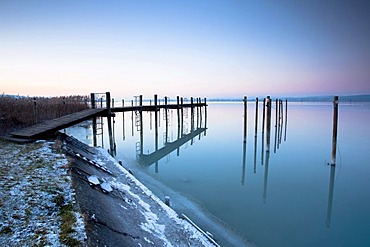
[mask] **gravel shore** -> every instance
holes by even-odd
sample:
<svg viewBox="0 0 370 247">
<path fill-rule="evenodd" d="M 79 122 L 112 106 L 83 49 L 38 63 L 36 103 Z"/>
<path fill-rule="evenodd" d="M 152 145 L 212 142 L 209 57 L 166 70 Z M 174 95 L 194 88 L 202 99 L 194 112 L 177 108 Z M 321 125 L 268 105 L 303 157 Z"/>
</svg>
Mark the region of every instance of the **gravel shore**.
<svg viewBox="0 0 370 247">
<path fill-rule="evenodd" d="M 208 238 L 187 221 L 179 217 L 175 211 L 168 207 L 134 177 L 117 163 L 106 151 L 85 146 L 80 153 L 76 156 L 67 156 L 61 152 L 62 141 L 51 142 L 39 141 L 35 143 L 23 144 L 17 144 L 0 140 L 0 246 L 154 246 L 218 246 L 210 242 Z M 106 182 L 113 191 L 109 193 L 102 191 L 102 185 L 95 187 L 90 185 L 87 178 L 92 175 L 96 176 L 101 182 Z M 112 171 L 111 175 L 86 162 L 87 155 L 95 163 Z M 74 151 L 81 151 L 81 146 Z"/>
</svg>

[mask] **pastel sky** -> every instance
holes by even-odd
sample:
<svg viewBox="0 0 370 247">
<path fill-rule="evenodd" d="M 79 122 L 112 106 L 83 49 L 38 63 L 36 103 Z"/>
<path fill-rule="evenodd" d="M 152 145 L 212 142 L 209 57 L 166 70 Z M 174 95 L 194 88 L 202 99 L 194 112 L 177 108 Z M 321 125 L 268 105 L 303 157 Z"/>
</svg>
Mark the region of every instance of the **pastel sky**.
<svg viewBox="0 0 370 247">
<path fill-rule="evenodd" d="M 160 96 L 235 97 L 263 95 L 290 96 L 334 94 L 365 94 L 370 92 L 370 1 L 324 0 L 299 1 L 293 0 L 268 1 L 204 0 L 134 0 L 130 1 L 64 0 L 43 1 L 31 0 L 0 0 L 0 84 L 2 93 L 28 95 L 68 95 L 110 91 L 115 98 L 131 98 L 142 93 L 146 99 L 156 94 Z"/>
</svg>

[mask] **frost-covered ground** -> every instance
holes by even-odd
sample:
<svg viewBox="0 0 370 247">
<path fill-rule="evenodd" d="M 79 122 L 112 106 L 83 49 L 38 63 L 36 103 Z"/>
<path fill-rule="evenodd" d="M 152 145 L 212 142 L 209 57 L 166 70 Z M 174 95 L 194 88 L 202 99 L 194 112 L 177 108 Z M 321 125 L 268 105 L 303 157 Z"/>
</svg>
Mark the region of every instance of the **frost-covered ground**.
<svg viewBox="0 0 370 247">
<path fill-rule="evenodd" d="M 21 145 L 8 142 L 0 141 L 0 246 L 77 246 L 83 244 L 86 235 L 82 215 L 78 213 L 74 200 L 74 192 L 71 186 L 71 179 L 67 172 L 68 168 L 68 161 L 63 154 L 53 149 L 54 143 L 46 142 L 41 142 Z"/>
</svg>

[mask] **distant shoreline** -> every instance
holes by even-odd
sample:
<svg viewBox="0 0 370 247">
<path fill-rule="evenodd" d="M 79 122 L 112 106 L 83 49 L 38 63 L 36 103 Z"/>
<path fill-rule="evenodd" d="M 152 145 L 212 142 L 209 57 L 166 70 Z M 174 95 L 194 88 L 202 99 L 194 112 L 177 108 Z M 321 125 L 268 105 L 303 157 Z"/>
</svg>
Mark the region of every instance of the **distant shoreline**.
<svg viewBox="0 0 370 247">
<path fill-rule="evenodd" d="M 332 102 L 334 97 L 334 95 L 326 95 L 324 96 L 316 96 L 294 97 L 291 96 L 287 97 L 283 97 L 285 96 L 279 97 L 271 96 L 271 99 L 274 100 L 276 99 L 287 100 L 290 102 Z M 370 94 L 366 94 L 362 95 L 353 95 L 339 96 L 339 101 L 342 102 L 354 102 L 352 103 L 359 102 L 370 102 Z M 241 102 L 243 101 L 243 97 L 239 97 L 241 98 L 211 98 L 207 99 L 207 102 Z M 251 97 L 247 96 L 247 101 L 254 101 L 258 97 L 259 100 L 264 100 L 262 99 L 266 96 L 255 96 Z"/>
</svg>

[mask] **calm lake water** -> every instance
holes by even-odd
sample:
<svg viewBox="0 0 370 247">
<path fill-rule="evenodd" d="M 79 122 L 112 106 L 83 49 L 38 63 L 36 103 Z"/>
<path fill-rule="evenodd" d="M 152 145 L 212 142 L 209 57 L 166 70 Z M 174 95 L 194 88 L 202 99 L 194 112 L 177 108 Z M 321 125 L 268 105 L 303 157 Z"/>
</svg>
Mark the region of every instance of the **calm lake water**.
<svg viewBox="0 0 370 247">
<path fill-rule="evenodd" d="M 370 246 L 370 134 L 369 130 L 370 116 L 370 104 L 339 104 L 338 143 L 336 166 L 330 166 L 331 154 L 333 107 L 331 103 L 288 103 L 288 115 L 286 119 L 285 105 L 282 123 L 275 131 L 275 102 L 272 109 L 270 153 L 266 153 L 266 140 L 262 140 L 262 103 L 258 107 L 257 137 L 255 139 L 255 102 L 248 102 L 247 127 L 247 142 L 243 143 L 244 117 L 243 103 L 209 103 L 206 115 L 204 108 L 198 113 L 195 109 L 193 122 L 190 110 L 184 110 L 183 124 L 179 123 L 176 110 L 169 110 L 167 122 L 164 109 L 158 118 L 158 135 L 156 139 L 155 113 L 143 112 L 141 122 L 140 116 L 130 112 L 115 114 L 113 134 L 116 145 L 116 159 L 127 161 L 127 166 L 145 180 L 144 176 L 148 175 L 160 184 L 176 192 L 175 196 L 184 197 L 200 206 L 205 212 L 216 217 L 234 232 L 259 246 Z M 67 132 L 92 145 L 92 126 L 88 128 L 69 128 Z M 104 118 L 103 135 L 97 135 L 97 145 L 109 149 L 107 122 Z M 174 198 L 174 210 L 186 211 Z M 153 186 L 148 182 L 147 186 L 160 194 L 163 189 Z M 220 243 L 229 247 L 227 240 L 222 239 Z M 192 218 L 192 209 L 185 213 Z M 203 227 L 201 220 L 198 224 Z"/>
</svg>

